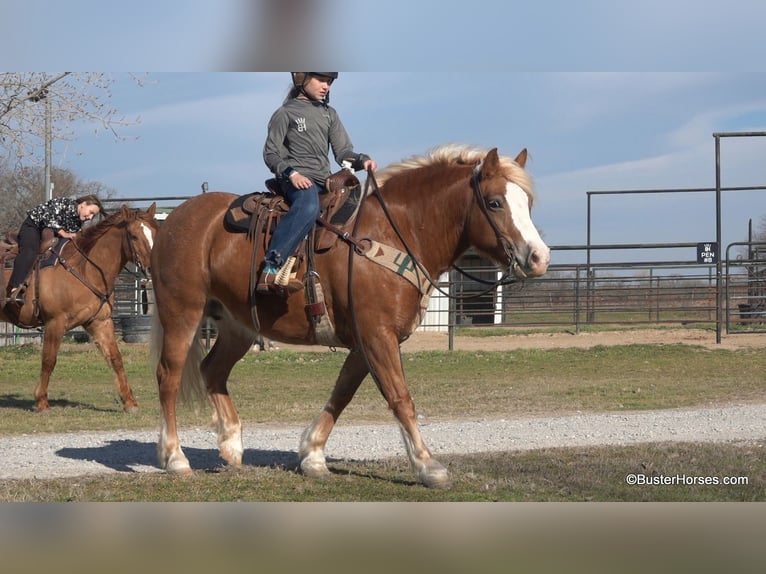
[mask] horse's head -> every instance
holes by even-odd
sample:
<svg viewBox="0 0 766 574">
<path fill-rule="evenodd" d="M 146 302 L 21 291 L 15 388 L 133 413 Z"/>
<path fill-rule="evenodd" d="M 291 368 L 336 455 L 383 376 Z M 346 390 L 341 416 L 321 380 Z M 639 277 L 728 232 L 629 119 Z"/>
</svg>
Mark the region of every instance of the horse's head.
<svg viewBox="0 0 766 574">
<path fill-rule="evenodd" d="M 140 271 L 146 272 L 150 270 L 151 251 L 159 228 L 155 217 L 156 203 L 153 203 L 147 211 L 129 209 L 126 205 L 122 205 L 122 215 L 125 226 L 125 234 L 128 252 L 132 261 Z"/>
<path fill-rule="evenodd" d="M 470 225 L 471 242 L 477 249 L 500 265 L 509 268 L 517 278 L 537 277 L 546 273 L 550 260 L 550 249 L 543 241 L 531 218 L 533 198 L 530 179 L 524 170 L 528 153 L 525 148 L 512 162 L 509 158 L 500 158 L 496 148 L 489 151 L 483 160 L 474 169 L 471 183 L 475 198 Z"/>
</svg>

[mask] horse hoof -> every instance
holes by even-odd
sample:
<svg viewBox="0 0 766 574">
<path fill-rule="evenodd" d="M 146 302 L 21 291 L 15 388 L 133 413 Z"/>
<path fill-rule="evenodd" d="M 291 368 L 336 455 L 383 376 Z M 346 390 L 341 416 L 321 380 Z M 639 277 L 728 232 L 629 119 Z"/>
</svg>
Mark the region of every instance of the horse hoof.
<svg viewBox="0 0 766 574">
<path fill-rule="evenodd" d="M 224 461 L 226 461 L 227 465 L 231 467 L 238 468 L 242 467 L 242 453 L 237 453 L 231 450 L 222 450 L 219 454 Z"/>
<path fill-rule="evenodd" d="M 192 470 L 188 461 L 184 456 L 180 457 L 173 456 L 166 462 L 165 466 L 165 470 L 171 474 L 182 475 L 192 474 Z"/>
<path fill-rule="evenodd" d="M 424 485 L 428 488 L 439 490 L 447 490 L 452 488 L 452 483 L 448 476 L 442 477 L 434 477 L 431 476 L 427 477 L 422 477 L 421 479 Z"/>
<path fill-rule="evenodd" d="M 419 478 L 423 485 L 429 488 L 436 489 L 450 489 L 452 485 L 447 469 L 437 462 L 432 461 L 429 465 L 421 470 L 419 474 Z"/>
<path fill-rule="evenodd" d="M 325 480 L 331 477 L 331 473 L 325 464 L 305 459 L 300 463 L 300 470 L 303 475 L 310 478 L 320 480 Z"/>
<path fill-rule="evenodd" d="M 165 469 L 168 474 L 181 475 L 189 475 L 193 472 L 188 462 L 186 465 L 180 464 L 169 464 Z"/>
</svg>

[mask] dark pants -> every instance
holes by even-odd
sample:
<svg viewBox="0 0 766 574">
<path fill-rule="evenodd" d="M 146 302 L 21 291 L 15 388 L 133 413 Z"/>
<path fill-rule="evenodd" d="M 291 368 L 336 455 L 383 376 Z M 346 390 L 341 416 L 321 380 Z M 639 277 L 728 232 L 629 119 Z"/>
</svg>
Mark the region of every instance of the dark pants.
<svg viewBox="0 0 766 574">
<path fill-rule="evenodd" d="M 302 240 L 311 230 L 320 211 L 319 198 L 319 188 L 315 182 L 309 189 L 298 189 L 294 187 L 286 180 L 280 180 L 280 184 L 283 195 L 290 208 L 288 212 L 283 216 L 273 233 L 265 259 L 266 263 L 281 268 L 285 261 L 294 251 Z"/>
<path fill-rule="evenodd" d="M 29 217 L 21 225 L 18 236 L 19 252 L 14 261 L 14 265 L 12 273 L 8 283 L 8 289 L 14 288 L 20 285 L 24 280 L 31 270 L 39 251 L 41 239 L 41 232 Z"/>
</svg>

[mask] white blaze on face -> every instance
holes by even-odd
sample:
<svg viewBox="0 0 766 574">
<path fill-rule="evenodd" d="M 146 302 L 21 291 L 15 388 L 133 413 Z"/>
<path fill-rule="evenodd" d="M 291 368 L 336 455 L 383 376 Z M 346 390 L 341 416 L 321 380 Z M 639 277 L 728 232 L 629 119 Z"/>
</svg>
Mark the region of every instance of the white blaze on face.
<svg viewBox="0 0 766 574">
<path fill-rule="evenodd" d="M 519 262 L 523 266 L 530 266 L 534 270 L 542 268 L 543 273 L 550 262 L 550 250 L 540 236 L 538 231 L 532 221 L 529 206 L 529 198 L 525 191 L 515 183 L 508 182 L 506 186 L 506 200 L 509 206 L 511 217 L 514 225 L 519 232 L 523 240 L 523 245 L 515 245 Z"/>
<path fill-rule="evenodd" d="M 153 240 L 152 231 L 150 227 L 145 224 L 141 223 L 141 227 L 149 245 L 150 249 L 153 248 Z"/>
</svg>

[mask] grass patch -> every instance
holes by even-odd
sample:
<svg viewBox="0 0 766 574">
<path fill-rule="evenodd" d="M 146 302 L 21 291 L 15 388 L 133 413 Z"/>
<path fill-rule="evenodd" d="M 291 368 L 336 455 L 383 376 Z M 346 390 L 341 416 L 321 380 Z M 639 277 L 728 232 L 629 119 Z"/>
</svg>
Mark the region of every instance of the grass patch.
<svg viewBox="0 0 766 574">
<path fill-rule="evenodd" d="M 533 415 L 687 407 L 742 402 L 762 402 L 766 397 L 766 354 L 758 350 L 713 350 L 685 345 L 628 345 L 580 349 L 523 349 L 508 351 L 434 351 L 403 354 L 405 373 L 420 416 L 429 421 L 513 417 Z M 40 350 L 34 346 L 0 348 L 0 434 L 67 432 L 83 430 L 158 429 L 159 402 L 154 375 L 145 345 L 122 345 L 128 378 L 142 410 L 133 416 L 123 413 L 114 387 L 112 373 L 93 345 L 76 345 L 61 351 L 49 390 L 51 412 L 42 415 L 33 413 L 33 393 L 39 370 Z M 244 423 L 305 425 L 314 418 L 326 401 L 346 353 L 301 353 L 282 351 L 275 353 L 250 353 L 234 367 L 228 388 Z M 343 415 L 344 422 L 366 423 L 391 421 L 391 414 L 369 376 Z M 208 406 L 179 406 L 179 424 L 185 426 L 207 425 L 210 415 Z"/>
<path fill-rule="evenodd" d="M 682 444 L 562 449 L 439 457 L 449 469 L 455 486 L 449 491 L 432 491 L 417 483 L 405 457 L 376 462 L 330 461 L 333 479 L 321 482 L 305 478 L 288 465 L 247 466 L 241 469 L 210 468 L 182 478 L 159 473 L 130 473 L 51 480 L 0 480 L 0 500 L 5 501 L 468 501 L 734 501 L 766 500 L 764 444 Z M 522 416 L 687 407 L 766 400 L 766 354 L 759 350 L 713 350 L 685 345 L 628 345 L 580 349 L 521 349 L 509 351 L 438 351 L 403 354 L 405 372 L 420 415 L 427 421 L 518 417 Z M 157 387 L 145 344 L 121 346 L 128 376 L 142 410 L 133 416 L 122 413 L 113 385 L 111 371 L 92 344 L 63 347 L 49 390 L 52 408 L 48 414 L 33 414 L 33 393 L 41 364 L 38 345 L 0 348 L 0 434 L 159 429 Z M 228 387 L 244 424 L 307 425 L 324 405 L 346 353 L 299 353 L 250 353 L 234 367 Z M 391 416 L 371 379 L 367 379 L 342 417 L 345 423 L 391 422 Z M 749 483 L 740 486 L 692 484 L 627 485 L 624 478 L 629 472 L 649 476 L 746 476 Z M 210 415 L 208 408 L 179 407 L 180 426 L 207 426 Z"/>
<path fill-rule="evenodd" d="M 18 480 L 0 481 L 0 500 L 18 502 L 146 501 L 151 502 L 195 501 L 216 502 L 384 502 L 649 501 L 766 501 L 766 443 L 745 445 L 723 444 L 663 443 L 650 445 L 542 450 L 439 457 L 452 474 L 454 488 L 444 491 L 430 490 L 416 482 L 405 458 L 371 462 L 342 461 L 329 464 L 333 477 L 320 482 L 297 474 L 294 468 L 250 466 L 235 470 L 225 468 L 194 472 L 191 476 L 181 477 L 158 473 L 122 473 L 104 476 L 45 480 Z M 667 477 L 676 484 L 652 486 L 627 484 L 625 477 L 632 473 L 648 477 Z M 748 484 L 724 485 L 723 477 L 745 477 Z M 702 477 L 719 480 L 719 484 L 691 484 Z"/>
</svg>

